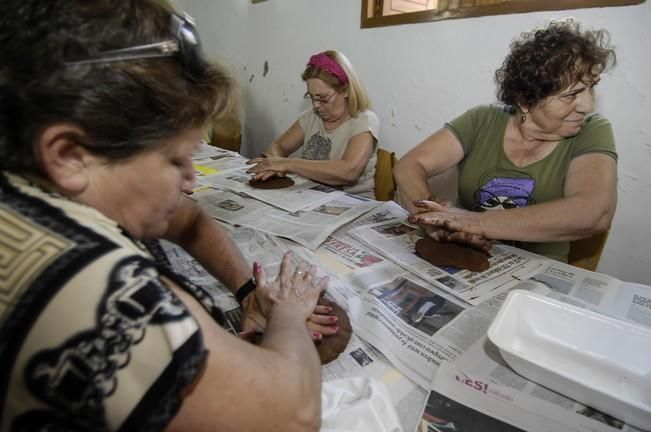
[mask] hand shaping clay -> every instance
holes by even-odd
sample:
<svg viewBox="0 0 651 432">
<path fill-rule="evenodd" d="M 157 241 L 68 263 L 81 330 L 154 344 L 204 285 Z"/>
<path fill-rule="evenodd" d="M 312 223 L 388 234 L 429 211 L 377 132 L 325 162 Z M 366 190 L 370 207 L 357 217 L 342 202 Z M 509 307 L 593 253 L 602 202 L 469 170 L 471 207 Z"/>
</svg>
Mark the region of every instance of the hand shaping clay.
<svg viewBox="0 0 651 432">
<path fill-rule="evenodd" d="M 289 177 L 271 177 L 268 179 L 263 181 L 255 180 L 253 179 L 249 181 L 249 185 L 254 188 L 263 189 L 277 189 L 286 188 L 291 186 L 296 183 Z"/>
<path fill-rule="evenodd" d="M 337 324 L 339 328 L 337 334 L 329 336 L 324 335 L 321 341 L 317 342 L 316 347 L 322 364 L 326 364 L 336 359 L 340 353 L 344 351 L 352 334 L 352 328 L 347 313 L 340 306 L 333 302 L 324 299 L 320 299 L 318 304 L 323 304 L 331 306 L 332 310 L 331 314 L 338 317 Z"/>
<path fill-rule="evenodd" d="M 415 247 L 418 255 L 432 264 L 439 267 L 452 266 L 477 272 L 487 270 L 489 267 L 488 255 L 481 251 L 470 247 L 454 243 L 448 243 L 438 242 L 426 237 L 417 241 Z"/>
</svg>

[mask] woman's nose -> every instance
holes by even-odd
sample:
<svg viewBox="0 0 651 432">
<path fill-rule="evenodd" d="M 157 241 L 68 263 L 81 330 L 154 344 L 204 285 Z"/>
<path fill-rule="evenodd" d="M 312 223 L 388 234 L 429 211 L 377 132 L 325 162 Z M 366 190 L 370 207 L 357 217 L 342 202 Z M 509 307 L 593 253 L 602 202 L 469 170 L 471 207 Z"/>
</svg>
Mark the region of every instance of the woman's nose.
<svg viewBox="0 0 651 432">
<path fill-rule="evenodd" d="M 186 172 L 182 186 L 182 191 L 189 194 L 192 193 L 194 188 L 196 184 L 196 177 L 193 166 L 189 168 Z"/>
</svg>

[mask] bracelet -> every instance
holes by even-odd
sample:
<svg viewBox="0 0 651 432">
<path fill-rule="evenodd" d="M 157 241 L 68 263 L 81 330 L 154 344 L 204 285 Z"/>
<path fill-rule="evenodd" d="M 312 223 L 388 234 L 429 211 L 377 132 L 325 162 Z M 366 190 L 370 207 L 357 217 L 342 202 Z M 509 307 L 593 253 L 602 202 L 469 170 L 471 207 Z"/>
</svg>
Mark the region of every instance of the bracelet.
<svg viewBox="0 0 651 432">
<path fill-rule="evenodd" d="M 245 283 L 236 291 L 235 296 L 239 304 L 240 303 L 241 304 L 246 297 L 256 288 L 256 284 L 255 280 L 252 278 Z"/>
</svg>

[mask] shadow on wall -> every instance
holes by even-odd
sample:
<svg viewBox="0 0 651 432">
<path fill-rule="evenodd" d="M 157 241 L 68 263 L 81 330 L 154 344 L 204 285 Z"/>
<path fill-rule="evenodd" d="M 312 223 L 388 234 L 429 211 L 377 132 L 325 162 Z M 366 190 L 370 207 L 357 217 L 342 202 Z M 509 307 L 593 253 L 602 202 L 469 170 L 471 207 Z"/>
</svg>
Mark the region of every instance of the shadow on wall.
<svg viewBox="0 0 651 432">
<path fill-rule="evenodd" d="M 276 131 L 272 121 L 266 112 L 257 105 L 253 90 L 247 93 L 244 110 L 243 129 L 244 134 L 240 151 L 243 156 L 249 158 L 255 157 L 265 150 L 271 143 L 282 131 Z"/>
</svg>

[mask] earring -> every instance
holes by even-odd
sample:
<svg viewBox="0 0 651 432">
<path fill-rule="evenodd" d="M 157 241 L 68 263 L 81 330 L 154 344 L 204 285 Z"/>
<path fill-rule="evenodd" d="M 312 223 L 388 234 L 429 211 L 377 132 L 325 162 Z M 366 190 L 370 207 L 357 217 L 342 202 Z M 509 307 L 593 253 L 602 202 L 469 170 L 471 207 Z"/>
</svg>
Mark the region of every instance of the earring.
<svg viewBox="0 0 651 432">
<path fill-rule="evenodd" d="M 526 114 L 522 114 L 520 117 L 520 123 L 523 124 L 524 124 L 527 118 L 527 115 Z"/>
</svg>

